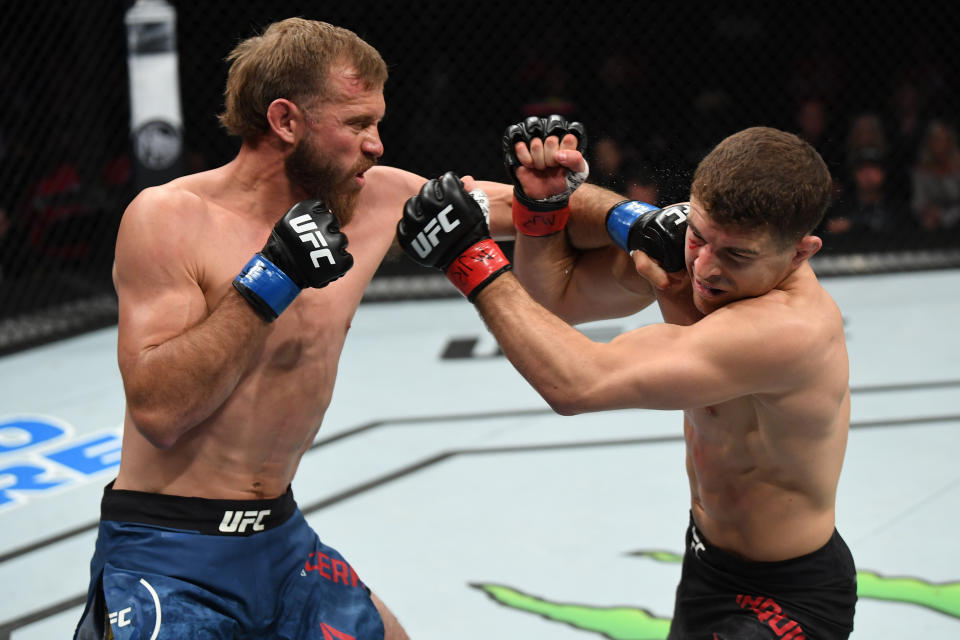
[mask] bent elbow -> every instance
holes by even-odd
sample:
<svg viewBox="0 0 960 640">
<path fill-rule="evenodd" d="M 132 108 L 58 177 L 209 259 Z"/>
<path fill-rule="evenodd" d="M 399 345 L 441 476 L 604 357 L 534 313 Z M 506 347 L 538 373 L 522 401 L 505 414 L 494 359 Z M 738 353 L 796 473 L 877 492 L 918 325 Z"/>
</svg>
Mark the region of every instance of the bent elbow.
<svg viewBox="0 0 960 640">
<path fill-rule="evenodd" d="M 553 411 L 559 415 L 566 416 L 571 416 L 578 415 L 585 412 L 583 410 L 568 403 L 551 402 L 548 403 Z"/>
<path fill-rule="evenodd" d="M 183 430 L 170 413 L 129 405 L 128 412 L 133 425 L 142 436 L 153 446 L 161 450 L 169 449 L 176 443 Z"/>
<path fill-rule="evenodd" d="M 554 389 L 549 392 L 541 391 L 541 395 L 553 411 L 558 414 L 564 416 L 573 416 L 591 411 L 579 394 L 571 393 L 563 389 Z"/>
</svg>

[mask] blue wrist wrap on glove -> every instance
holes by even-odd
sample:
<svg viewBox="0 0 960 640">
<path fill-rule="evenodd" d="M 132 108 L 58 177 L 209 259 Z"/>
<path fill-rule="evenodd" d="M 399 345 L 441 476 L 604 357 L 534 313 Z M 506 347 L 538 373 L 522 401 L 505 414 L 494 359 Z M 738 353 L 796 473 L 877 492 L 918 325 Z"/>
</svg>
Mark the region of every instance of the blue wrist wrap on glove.
<svg viewBox="0 0 960 640">
<path fill-rule="evenodd" d="M 649 211 L 659 209 L 659 207 L 639 201 L 626 201 L 614 206 L 607 215 L 606 226 L 608 232 L 615 244 L 625 251 L 629 252 L 628 243 L 629 232 L 634 222 L 643 214 Z"/>
<path fill-rule="evenodd" d="M 274 317 L 279 316 L 296 297 L 301 290 L 288 276 L 269 260 L 258 252 L 248 262 L 235 279 L 235 284 L 239 284 L 260 298 L 274 313 Z"/>
</svg>

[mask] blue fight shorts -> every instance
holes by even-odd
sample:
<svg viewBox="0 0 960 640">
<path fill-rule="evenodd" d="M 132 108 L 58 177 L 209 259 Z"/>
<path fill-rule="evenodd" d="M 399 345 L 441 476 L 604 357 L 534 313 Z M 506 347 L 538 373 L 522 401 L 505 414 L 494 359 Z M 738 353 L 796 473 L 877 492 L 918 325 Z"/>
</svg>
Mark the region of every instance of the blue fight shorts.
<svg viewBox="0 0 960 640">
<path fill-rule="evenodd" d="M 215 500 L 112 489 L 112 482 L 105 488 L 86 608 L 75 633 L 75 640 L 128 639 L 262 639 L 383 640 L 383 623 L 369 592 L 354 570 L 337 551 L 322 544 L 297 507 L 291 491 L 276 499 L 247 501 Z"/>
</svg>

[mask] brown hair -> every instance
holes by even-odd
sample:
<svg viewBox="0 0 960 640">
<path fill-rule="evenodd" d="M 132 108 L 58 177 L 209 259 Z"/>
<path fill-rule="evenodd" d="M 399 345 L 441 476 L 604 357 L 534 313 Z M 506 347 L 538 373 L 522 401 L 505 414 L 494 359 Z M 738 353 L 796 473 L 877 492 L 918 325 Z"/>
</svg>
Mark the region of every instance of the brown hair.
<svg viewBox="0 0 960 640">
<path fill-rule="evenodd" d="M 333 98 L 326 82 L 331 68 L 339 64 L 349 65 L 367 89 L 383 88 L 387 78 L 387 67 L 377 50 L 349 30 L 320 22 L 295 17 L 271 24 L 261 35 L 241 41 L 226 58 L 230 65 L 225 91 L 225 110 L 219 117 L 221 123 L 229 133 L 246 139 L 258 136 L 270 130 L 265 114 L 272 100 L 286 98 L 296 103 L 302 99 L 325 101 Z"/>
<path fill-rule="evenodd" d="M 820 155 L 806 142 L 795 135 L 767 127 L 752 127 L 731 135 L 718 144 L 700 163 L 694 174 L 691 195 L 703 206 L 713 222 L 720 226 L 748 230 L 765 230 L 784 247 L 810 233 L 819 224 L 830 202 L 832 181 L 829 171 Z"/>
</svg>

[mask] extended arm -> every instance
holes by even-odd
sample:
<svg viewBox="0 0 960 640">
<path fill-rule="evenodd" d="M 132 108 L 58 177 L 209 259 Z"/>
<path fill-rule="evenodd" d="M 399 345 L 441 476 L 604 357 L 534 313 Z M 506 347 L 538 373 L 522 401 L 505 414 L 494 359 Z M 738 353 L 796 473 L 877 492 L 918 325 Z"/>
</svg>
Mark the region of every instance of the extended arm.
<svg viewBox="0 0 960 640">
<path fill-rule="evenodd" d="M 812 333 L 801 321 L 782 313 L 773 318 L 761 301 L 744 301 L 734 309 L 722 309 L 690 327 L 667 324 L 649 325 L 621 335 L 608 343 L 595 343 L 532 300 L 510 272 L 502 274 L 481 291 L 473 302 L 508 359 L 556 412 L 565 415 L 626 408 L 674 410 L 701 407 L 752 394 L 781 391 L 794 385 L 799 371 L 802 376 L 808 368 L 796 366 L 811 349 Z M 777 339 L 790 332 L 796 340 Z"/>
<path fill-rule="evenodd" d="M 488 234 L 479 206 L 471 200 L 454 174 L 447 174 L 440 180 L 427 181 L 420 194 L 407 202 L 398 231 L 399 243 L 415 261 L 444 270 L 478 309 L 508 358 L 555 410 L 564 414 L 623 408 L 683 409 L 716 403 L 749 394 L 780 389 L 792 384 L 797 362 L 810 347 L 808 327 L 789 310 L 779 311 L 766 301 L 750 299 L 731 304 L 689 327 L 658 323 L 629 332 L 606 344 L 593 342 L 531 298 L 510 271 L 510 264 Z M 777 339 L 790 333 L 792 341 Z"/>
</svg>

